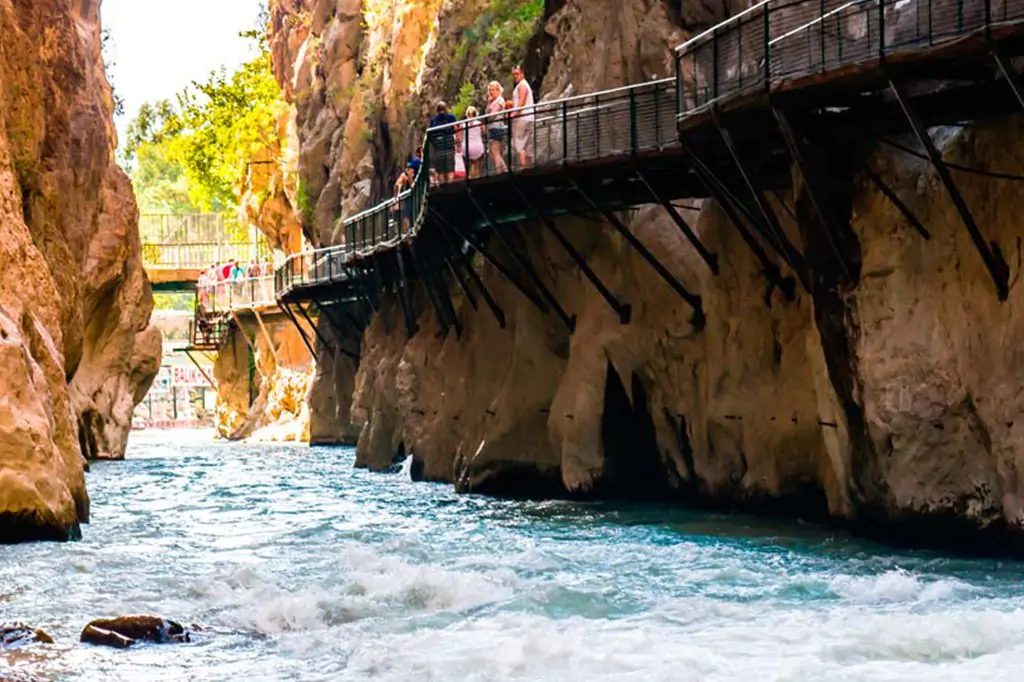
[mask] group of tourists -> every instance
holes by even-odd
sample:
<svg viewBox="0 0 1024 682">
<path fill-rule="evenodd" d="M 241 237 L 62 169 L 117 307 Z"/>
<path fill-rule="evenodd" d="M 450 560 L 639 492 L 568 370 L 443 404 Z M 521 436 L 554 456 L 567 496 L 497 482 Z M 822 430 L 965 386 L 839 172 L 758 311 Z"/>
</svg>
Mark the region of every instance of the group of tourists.
<svg viewBox="0 0 1024 682">
<path fill-rule="evenodd" d="M 510 166 L 526 167 L 532 164 L 532 141 L 535 101 L 532 89 L 519 65 L 513 71 L 514 86 L 509 99 L 504 99 L 505 89 L 499 81 L 492 81 L 487 86 L 488 98 L 483 114 L 474 106 L 467 107 L 461 124 L 443 101 L 437 103 L 434 117 L 430 120 L 431 178 L 433 183 L 443 183 L 484 174 L 503 172 Z"/>
<path fill-rule="evenodd" d="M 428 170 L 431 185 L 507 171 L 510 164 L 516 167 L 527 167 L 533 163 L 532 143 L 535 101 L 533 91 L 520 66 L 513 68 L 514 86 L 509 100 L 504 98 L 504 87 L 496 80 L 488 84 L 488 100 L 482 117 L 476 106 L 467 106 L 462 122 L 450 112 L 446 103 L 442 100 L 436 104 L 435 114 L 429 121 L 430 166 Z M 418 147 L 395 183 L 392 217 L 403 233 L 409 230 L 413 210 L 411 196 L 403 194 L 412 189 L 423 165 L 423 147 Z"/>
<path fill-rule="evenodd" d="M 246 281 L 252 287 L 258 287 L 259 291 L 254 290 L 250 293 L 253 300 L 260 299 L 264 296 L 265 283 L 270 283 L 270 295 L 272 300 L 272 280 L 274 273 L 274 264 L 269 261 L 261 263 L 251 259 L 248 263 L 231 258 L 227 263 L 211 265 L 209 269 L 200 275 L 197 284 L 200 310 L 210 312 L 226 307 L 227 303 L 222 299 L 232 294 L 239 299 L 243 299 L 247 296 Z"/>
</svg>

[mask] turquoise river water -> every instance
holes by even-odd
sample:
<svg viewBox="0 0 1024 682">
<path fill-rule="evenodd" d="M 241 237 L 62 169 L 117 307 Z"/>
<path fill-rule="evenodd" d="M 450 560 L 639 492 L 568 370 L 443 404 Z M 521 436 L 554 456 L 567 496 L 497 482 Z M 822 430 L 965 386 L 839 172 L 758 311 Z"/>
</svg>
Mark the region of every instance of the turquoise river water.
<svg viewBox="0 0 1024 682">
<path fill-rule="evenodd" d="M 0 662 L 56 680 L 232 680 L 545 681 L 894 680 L 995 682 L 1024 680 L 1024 565 L 895 551 L 814 527 L 656 507 L 560 502 L 517 502 L 456 495 L 447 487 L 412 483 L 406 475 L 384 476 L 353 470 L 351 450 L 210 444 L 205 435 L 145 433 L 133 438 L 127 462 L 96 465 L 88 476 L 94 515 L 82 542 L 0 548 L 0 620 L 22 620 L 50 631 L 57 644 L 0 655 Z M 193 644 L 112 651 L 75 644 L 81 626 L 94 617 L 135 612 L 160 614 L 205 627 Z"/>
</svg>

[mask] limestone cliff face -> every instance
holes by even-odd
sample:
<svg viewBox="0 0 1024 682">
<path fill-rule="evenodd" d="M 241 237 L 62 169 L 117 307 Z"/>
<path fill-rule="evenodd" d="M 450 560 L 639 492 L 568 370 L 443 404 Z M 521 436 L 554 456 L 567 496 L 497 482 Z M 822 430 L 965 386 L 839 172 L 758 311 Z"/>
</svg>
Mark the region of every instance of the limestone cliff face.
<svg viewBox="0 0 1024 682">
<path fill-rule="evenodd" d="M 663 498 L 843 520 L 911 542 L 936 543 L 992 537 L 1023 548 L 1021 476 L 1022 324 L 1020 274 L 1024 228 L 1015 210 L 1016 183 L 968 175 L 957 176 L 979 223 L 1011 264 L 1011 298 L 1002 304 L 943 188 L 922 161 L 884 148 L 870 160 L 926 224 L 932 237 L 925 241 L 873 186 L 852 175 L 846 194 L 851 220 L 836 244 L 851 270 L 844 273 L 810 212 L 801 183 L 775 204 L 789 238 L 808 260 L 816 292 L 787 294 L 769 285 L 757 260 L 718 207 L 707 201 L 688 217 L 705 244 L 720 257 L 721 273 L 715 277 L 660 208 L 639 209 L 629 216 L 629 227 L 687 288 L 701 295 L 707 324 L 695 328 L 690 309 L 625 242 L 592 220 L 567 218 L 558 223 L 614 294 L 634 307 L 632 323 L 625 326 L 546 232 L 526 223 L 518 231 L 532 262 L 578 325 L 571 337 L 557 318 L 542 314 L 486 264 L 478 269 L 509 320 L 503 331 L 485 308 L 476 311 L 454 295 L 464 334 L 441 336 L 426 297 L 419 293 L 420 333 L 407 340 L 397 302 L 386 301 L 365 332 L 351 410 L 362 429 L 357 449 L 359 465 L 384 470 L 410 452 L 419 478 L 453 482 L 460 490 L 512 494 Z M 529 43 L 543 69 L 541 95 L 548 98 L 666 76 L 672 45 L 741 7 L 639 0 L 587 2 L 548 2 L 542 32 Z M 388 160 L 363 147 L 362 155 L 344 156 L 352 129 L 375 141 L 380 126 L 347 126 L 334 103 L 326 115 L 314 97 L 304 141 L 331 153 L 311 170 L 328 184 L 337 177 L 337 193 L 326 195 L 331 221 L 309 220 L 310 235 L 328 242 L 331 223 L 353 195 L 373 197 Z M 948 160 L 1021 174 L 1021 120 L 1013 118 L 942 136 Z M 438 69 L 439 46 L 456 42 L 444 28 L 457 3 L 443 3 L 424 47 L 423 74 Z M 281 51 L 293 50 L 341 19 L 339 15 L 281 33 Z M 299 61 L 280 61 L 297 100 L 310 91 Z M 351 41 L 350 61 L 358 66 L 370 38 L 344 31 L 322 44 Z M 313 135 L 317 120 L 333 132 Z M 350 116 L 356 104 L 346 98 L 342 107 Z"/>
<path fill-rule="evenodd" d="M 0 527 L 0 542 L 37 538 L 72 538 L 89 515 L 82 458 L 123 458 L 132 410 L 148 389 L 159 365 L 160 335 L 148 326 L 152 303 L 150 286 L 142 270 L 136 208 L 129 182 L 113 161 L 112 99 L 100 55 L 99 1 L 44 0 L 28 3 L 0 0 L 0 203 L 0 355 Z"/>
</svg>

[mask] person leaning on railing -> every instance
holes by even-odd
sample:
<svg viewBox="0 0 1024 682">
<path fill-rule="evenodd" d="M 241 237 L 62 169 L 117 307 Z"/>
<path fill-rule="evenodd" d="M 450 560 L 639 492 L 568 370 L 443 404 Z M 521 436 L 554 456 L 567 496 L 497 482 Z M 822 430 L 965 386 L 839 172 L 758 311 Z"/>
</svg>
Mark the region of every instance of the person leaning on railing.
<svg viewBox="0 0 1024 682">
<path fill-rule="evenodd" d="M 469 163 L 468 173 L 469 177 L 479 177 L 485 151 L 484 136 L 484 124 L 474 120 L 480 115 L 475 106 L 470 106 L 466 109 L 465 116 L 466 121 L 462 126 L 468 147 L 466 150 Z"/>
</svg>

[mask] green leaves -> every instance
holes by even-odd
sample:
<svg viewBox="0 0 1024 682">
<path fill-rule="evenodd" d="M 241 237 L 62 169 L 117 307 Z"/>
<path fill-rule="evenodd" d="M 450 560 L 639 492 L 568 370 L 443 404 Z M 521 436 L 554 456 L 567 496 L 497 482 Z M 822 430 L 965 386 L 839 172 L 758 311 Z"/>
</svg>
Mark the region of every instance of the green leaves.
<svg viewBox="0 0 1024 682">
<path fill-rule="evenodd" d="M 210 73 L 204 82 L 196 82 L 177 96 L 177 105 L 167 100 L 144 105 L 129 126 L 121 157 L 122 164 L 130 169 L 142 212 L 170 212 L 223 210 L 238 205 L 248 173 L 249 164 L 261 151 L 278 149 L 278 121 L 287 108 L 272 72 L 268 38 L 269 15 L 263 12 L 258 29 L 242 34 L 258 42 L 258 55 L 230 74 L 224 69 Z"/>
</svg>

